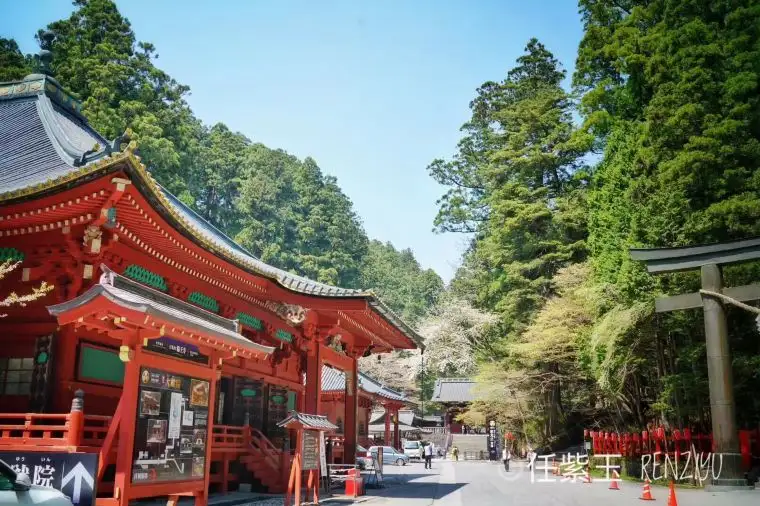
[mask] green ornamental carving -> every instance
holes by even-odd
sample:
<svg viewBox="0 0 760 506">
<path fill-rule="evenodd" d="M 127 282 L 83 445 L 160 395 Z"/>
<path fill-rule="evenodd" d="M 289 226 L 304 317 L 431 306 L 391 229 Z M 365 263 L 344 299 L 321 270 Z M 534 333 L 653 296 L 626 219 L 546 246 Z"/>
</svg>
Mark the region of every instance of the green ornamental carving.
<svg viewBox="0 0 760 506">
<path fill-rule="evenodd" d="M 244 389 L 240 391 L 240 395 L 244 397 L 255 397 L 256 395 L 256 391 L 252 389 Z"/>
<path fill-rule="evenodd" d="M 157 289 L 165 292 L 168 288 L 163 277 L 148 270 L 136 264 L 132 264 L 127 267 L 124 272 L 123 275 L 143 284 Z"/>
<path fill-rule="evenodd" d="M 235 318 L 242 324 L 256 330 L 263 330 L 264 326 L 262 321 L 255 317 L 248 314 L 242 312 L 238 312 Z"/>
<path fill-rule="evenodd" d="M 25 254 L 15 248 L 0 248 L 0 262 L 4 262 L 8 261 L 15 262 L 23 261 L 25 257 Z"/>
<path fill-rule="evenodd" d="M 285 403 L 286 401 L 285 397 L 281 395 L 275 395 L 271 397 L 271 401 L 275 404 L 277 405 L 281 405 Z"/>
<path fill-rule="evenodd" d="M 192 292 L 188 297 L 188 301 L 212 312 L 218 313 L 219 309 L 218 302 L 214 299 L 206 295 L 199 292 Z"/>
<path fill-rule="evenodd" d="M 275 337 L 280 340 L 283 341 L 291 343 L 293 339 L 293 335 L 283 330 L 279 329 L 275 332 Z"/>
</svg>

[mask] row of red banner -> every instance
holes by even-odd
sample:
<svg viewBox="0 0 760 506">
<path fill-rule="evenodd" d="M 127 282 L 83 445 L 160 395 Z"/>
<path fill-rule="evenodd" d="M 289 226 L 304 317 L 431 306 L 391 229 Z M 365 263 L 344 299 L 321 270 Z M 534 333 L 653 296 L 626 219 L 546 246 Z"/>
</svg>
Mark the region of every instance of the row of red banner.
<svg viewBox="0 0 760 506">
<path fill-rule="evenodd" d="M 667 453 L 677 457 L 693 450 L 699 453 L 709 453 L 714 452 L 713 438 L 712 434 L 694 433 L 689 429 L 667 431 L 663 426 L 651 431 L 643 431 L 639 433 L 621 433 L 584 430 L 584 440 L 591 439 L 593 454 L 617 454 L 632 458 L 637 458 L 644 454 Z M 753 457 L 760 458 L 760 429 L 739 431 L 739 448 L 744 466 L 749 469 Z"/>
</svg>

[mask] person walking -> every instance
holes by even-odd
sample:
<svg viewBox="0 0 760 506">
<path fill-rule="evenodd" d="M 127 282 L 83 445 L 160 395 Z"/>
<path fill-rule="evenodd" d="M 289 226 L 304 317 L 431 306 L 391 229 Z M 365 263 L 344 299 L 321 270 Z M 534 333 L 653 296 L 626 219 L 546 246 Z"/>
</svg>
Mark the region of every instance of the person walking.
<svg viewBox="0 0 760 506">
<path fill-rule="evenodd" d="M 459 451 L 457 446 L 453 446 L 452 451 L 452 455 L 455 461 L 459 461 L 458 460 Z"/>
<path fill-rule="evenodd" d="M 433 450 L 432 443 L 428 443 L 424 448 L 425 469 L 432 469 L 432 462 Z"/>
<path fill-rule="evenodd" d="M 502 459 L 504 464 L 505 470 L 505 471 L 509 472 L 509 466 L 511 458 L 511 451 L 505 447 L 503 450 L 502 455 Z"/>
</svg>

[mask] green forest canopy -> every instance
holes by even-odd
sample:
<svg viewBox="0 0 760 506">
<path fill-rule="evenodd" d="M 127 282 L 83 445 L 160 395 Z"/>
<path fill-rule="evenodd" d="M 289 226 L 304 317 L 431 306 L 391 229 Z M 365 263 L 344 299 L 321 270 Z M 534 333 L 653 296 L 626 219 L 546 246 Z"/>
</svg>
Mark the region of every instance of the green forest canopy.
<svg viewBox="0 0 760 506">
<path fill-rule="evenodd" d="M 132 129 L 143 160 L 157 181 L 205 218 L 265 262 L 312 279 L 349 288 L 374 288 L 391 307 L 415 326 L 443 288 L 443 281 L 434 271 L 422 269 L 410 250 L 396 250 L 392 245 L 369 240 L 349 198 L 343 193 L 334 177 L 324 174 L 313 158 L 299 159 L 282 150 L 270 148 L 255 142 L 219 123 L 209 127 L 196 117 L 185 100 L 189 87 L 179 83 L 155 65 L 155 47 L 148 42 L 138 42 L 130 25 L 111 0 L 74 0 L 75 10 L 69 18 L 50 23 L 47 28 L 54 32 L 52 72 L 57 80 L 83 102 L 83 112 L 93 127 L 110 139 Z M 34 57 L 22 54 L 14 40 L 0 38 L 0 81 L 19 80 L 34 70 Z"/>
<path fill-rule="evenodd" d="M 471 104 L 472 118 L 463 126 L 464 135 L 453 158 L 430 163 L 430 176 L 450 189 L 441 199 L 435 226 L 442 231 L 474 233 L 474 240 L 451 286 L 501 318 L 489 353 L 480 355 L 478 381 L 483 400 L 473 408 L 523 432 L 540 444 L 560 444 L 579 439 L 583 428 L 642 430 L 648 424 L 709 429 L 709 402 L 702 314 L 697 310 L 655 315 L 652 301 L 656 295 L 694 292 L 698 285 L 697 273 L 651 277 L 627 256 L 630 247 L 659 247 L 723 241 L 760 235 L 760 31 L 760 2 L 748 0 L 731 2 L 686 0 L 580 0 L 584 34 L 578 49 L 572 94 L 560 86 L 565 71 L 547 48 L 534 38 L 503 81 L 483 83 Z M 751 315 L 729 308 L 738 422 L 754 428 L 760 419 L 760 341 Z M 759 280 L 760 266 L 756 263 L 726 268 L 727 283 L 737 285 Z"/>
</svg>

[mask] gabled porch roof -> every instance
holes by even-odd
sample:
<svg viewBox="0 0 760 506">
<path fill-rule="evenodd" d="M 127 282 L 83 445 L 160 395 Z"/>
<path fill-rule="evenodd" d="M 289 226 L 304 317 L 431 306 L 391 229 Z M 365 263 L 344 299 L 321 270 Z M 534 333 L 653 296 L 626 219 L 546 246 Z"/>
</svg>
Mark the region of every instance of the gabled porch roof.
<svg viewBox="0 0 760 506">
<path fill-rule="evenodd" d="M 151 289 L 108 270 L 105 271 L 98 283 L 79 296 L 68 301 L 48 307 L 49 312 L 62 323 L 74 321 L 95 315 L 101 319 L 112 314 L 123 315 L 124 320 L 133 323 L 139 327 L 134 330 L 152 330 L 151 338 L 167 335 L 195 342 L 211 348 L 233 352 L 242 356 L 254 357 L 264 357 L 274 351 L 275 347 L 265 346 L 251 341 L 239 333 L 239 322 L 221 317 L 163 293 Z M 134 314 L 145 315 L 139 319 L 134 318 Z"/>
</svg>

